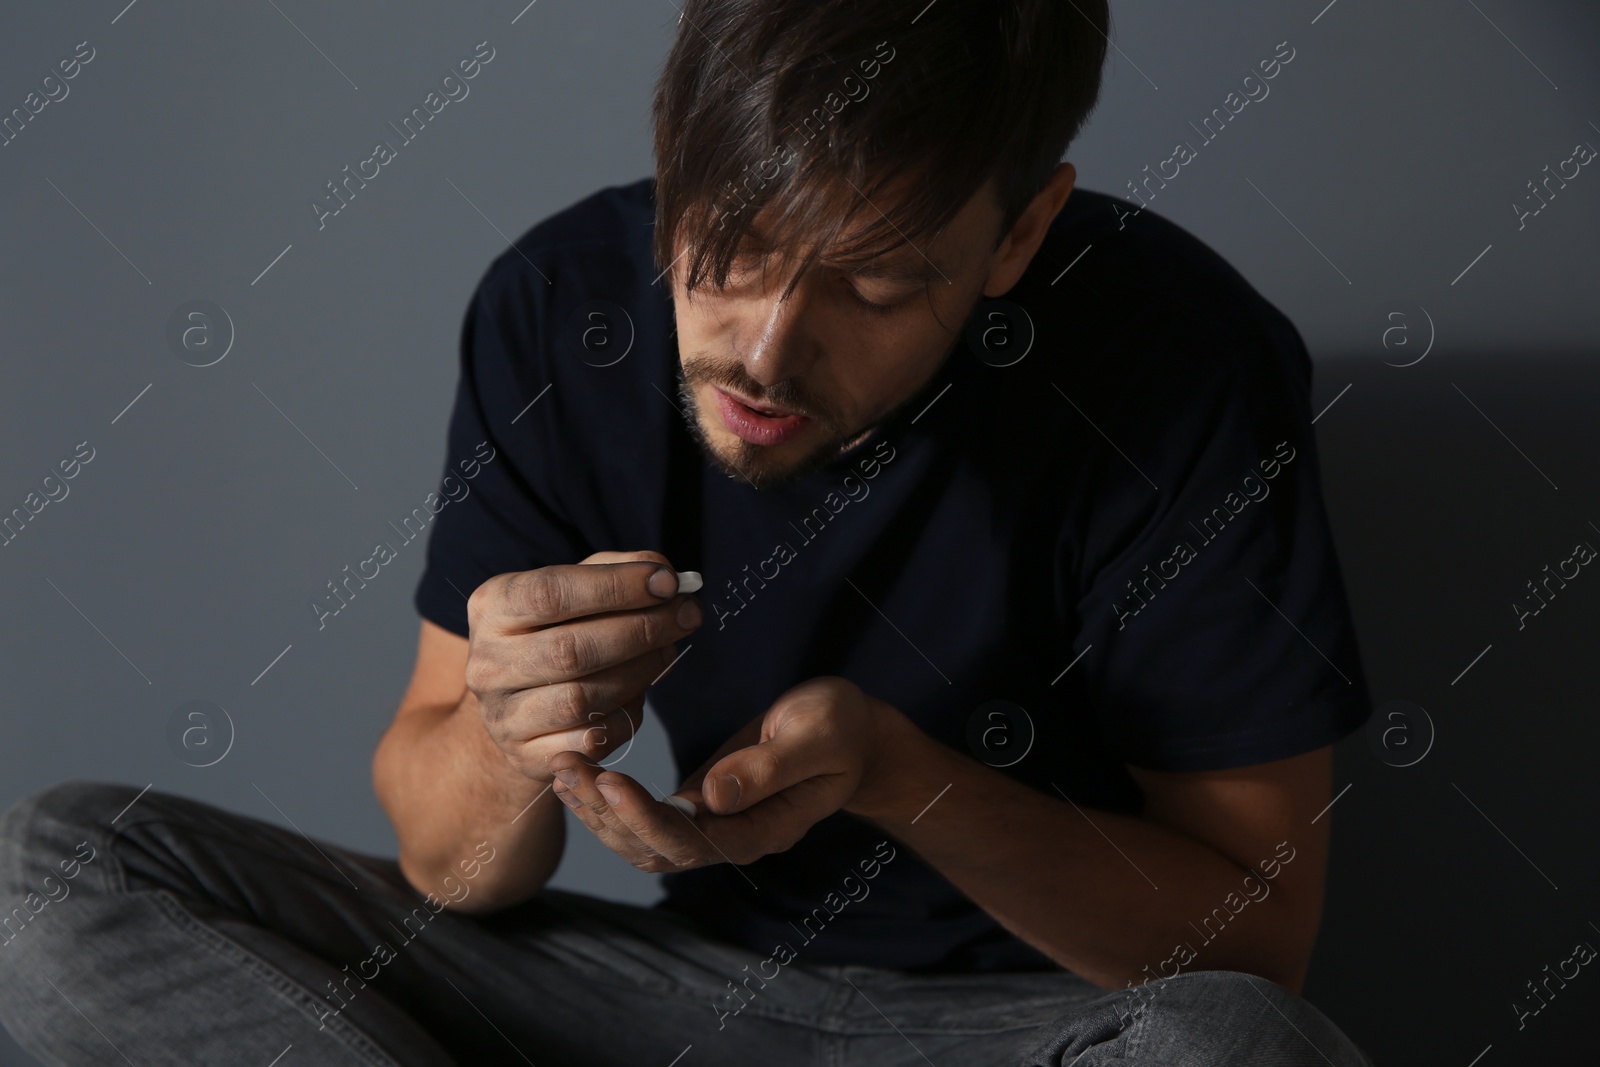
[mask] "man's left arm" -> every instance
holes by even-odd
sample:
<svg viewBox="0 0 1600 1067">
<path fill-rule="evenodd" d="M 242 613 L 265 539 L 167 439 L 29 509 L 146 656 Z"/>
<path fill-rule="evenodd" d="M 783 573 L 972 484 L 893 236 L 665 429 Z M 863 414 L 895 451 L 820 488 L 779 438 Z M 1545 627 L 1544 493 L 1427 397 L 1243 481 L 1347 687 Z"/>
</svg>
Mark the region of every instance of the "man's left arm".
<svg viewBox="0 0 1600 1067">
<path fill-rule="evenodd" d="M 1237 970 L 1260 975 L 1300 992 L 1321 916 L 1328 843 L 1331 747 L 1252 766 L 1204 772 L 1166 772 L 1127 766 L 1146 798 L 1143 815 L 1131 816 L 1078 805 L 1061 793 L 1045 794 L 931 738 L 894 709 L 877 701 L 884 739 L 846 810 L 868 819 L 908 846 L 1011 932 L 1060 964 L 1107 988 L 1200 968 Z"/>
<path fill-rule="evenodd" d="M 551 757 L 555 792 L 600 839 L 643 871 L 673 871 L 722 862 L 741 864 L 791 847 L 820 819 L 840 809 L 872 822 L 914 851 L 1014 934 L 1069 969 L 1109 989 L 1198 968 L 1249 971 L 1299 992 L 1320 916 L 1327 843 L 1331 748 L 1229 771 L 1161 772 L 1129 766 L 1147 801 L 1138 818 L 1080 806 L 1060 794 L 1052 797 L 929 737 L 898 710 L 839 676 L 824 676 L 794 686 L 726 744 L 674 794 L 696 806 L 692 819 L 659 800 L 626 774 L 602 768 L 576 751 Z"/>
</svg>

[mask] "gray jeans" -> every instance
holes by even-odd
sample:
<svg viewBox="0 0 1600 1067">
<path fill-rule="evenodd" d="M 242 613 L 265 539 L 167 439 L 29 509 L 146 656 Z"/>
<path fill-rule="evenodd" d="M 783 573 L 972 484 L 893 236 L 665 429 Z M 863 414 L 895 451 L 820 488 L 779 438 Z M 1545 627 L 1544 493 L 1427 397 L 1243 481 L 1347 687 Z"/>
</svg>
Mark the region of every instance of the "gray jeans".
<svg viewBox="0 0 1600 1067">
<path fill-rule="evenodd" d="M 801 954 L 773 973 L 771 957 L 714 939 L 669 913 L 549 889 L 518 906 L 481 917 L 435 907 L 405 881 L 394 861 L 363 854 L 183 797 L 112 784 L 72 782 L 29 795 L 0 815 L 0 1019 L 22 1046 L 46 1064 L 396 1065 L 513 1064 L 660 1067 L 706 1064 L 1042 1067 L 1110 1063 L 1370 1067 L 1370 1059 L 1313 1005 L 1270 981 L 1232 971 L 1195 971 L 1110 993 L 1069 972 L 931 975 L 860 966 L 808 965 Z"/>
</svg>

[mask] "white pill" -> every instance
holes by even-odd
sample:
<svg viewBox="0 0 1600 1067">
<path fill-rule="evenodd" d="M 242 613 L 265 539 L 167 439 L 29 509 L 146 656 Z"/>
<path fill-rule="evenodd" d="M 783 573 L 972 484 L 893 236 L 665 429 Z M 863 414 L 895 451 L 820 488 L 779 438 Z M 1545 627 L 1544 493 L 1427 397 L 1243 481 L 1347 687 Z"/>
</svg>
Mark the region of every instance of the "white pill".
<svg viewBox="0 0 1600 1067">
<path fill-rule="evenodd" d="M 678 593 L 683 594 L 692 593 L 701 589 L 703 585 L 702 575 L 696 571 L 676 572 L 679 584 Z"/>
<path fill-rule="evenodd" d="M 696 807 L 693 802 L 685 798 L 673 795 L 664 796 L 664 801 L 676 808 L 689 818 L 693 819 L 696 814 Z"/>
</svg>

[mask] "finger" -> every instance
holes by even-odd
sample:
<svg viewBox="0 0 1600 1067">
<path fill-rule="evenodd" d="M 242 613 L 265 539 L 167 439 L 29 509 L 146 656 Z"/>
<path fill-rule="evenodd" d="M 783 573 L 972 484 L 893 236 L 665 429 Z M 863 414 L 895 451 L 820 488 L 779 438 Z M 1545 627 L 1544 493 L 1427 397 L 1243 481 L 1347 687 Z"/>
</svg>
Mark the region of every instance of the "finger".
<svg viewBox="0 0 1600 1067">
<path fill-rule="evenodd" d="M 604 830 L 601 839 L 622 844 L 612 848 L 646 871 L 667 871 L 703 866 L 723 858 L 685 814 L 664 801 L 657 801 L 639 782 L 624 774 L 561 759 L 561 773 L 573 780 L 572 794 L 583 799 L 587 811 Z"/>
<path fill-rule="evenodd" d="M 501 681 L 502 686 L 553 684 L 585 677 L 628 662 L 650 651 L 658 651 L 656 671 L 643 676 L 647 684 L 659 674 L 668 661 L 659 656 L 659 650 L 696 632 L 704 618 L 697 596 L 685 594 L 648 608 L 595 614 L 561 624 L 505 637 L 516 657 L 512 669 Z"/>
<path fill-rule="evenodd" d="M 670 566 L 670 561 L 664 554 L 651 550 L 625 552 L 602 551 L 594 553 L 579 562 L 583 564 L 610 563 L 634 560 L 647 560 Z M 680 588 L 680 592 L 693 592 L 703 581 L 703 577 L 697 572 L 676 572 L 689 582 L 693 582 L 695 586 L 688 588 Z"/>
<path fill-rule="evenodd" d="M 729 815 L 706 814 L 695 820 L 695 824 L 707 837 L 706 843 L 718 859 L 738 865 L 748 864 L 768 854 L 785 851 L 793 846 L 821 819 L 839 809 L 845 798 L 833 780 L 818 777 L 805 780 L 742 811 Z"/>
<path fill-rule="evenodd" d="M 608 799 L 602 795 L 608 817 L 604 821 L 609 827 L 630 832 L 632 839 L 659 859 L 658 865 L 645 870 L 679 870 L 720 862 L 744 865 L 771 853 L 785 851 L 799 841 L 817 821 L 839 809 L 845 798 L 832 778 L 810 778 L 737 813 L 719 816 L 708 811 L 698 789 L 686 788 L 673 795 L 697 802 L 697 815 L 672 810 L 665 798 L 657 803 L 638 783 L 624 775 L 609 773 L 593 778 L 597 789 L 603 781 L 614 795 Z"/>
<path fill-rule="evenodd" d="M 601 612 L 638 609 L 657 605 L 677 594 L 678 582 L 672 566 L 651 560 L 629 560 L 606 563 L 556 565 L 497 575 L 475 589 L 468 604 L 501 633 L 523 631 Z"/>
<path fill-rule="evenodd" d="M 475 667 L 470 682 L 479 694 L 494 694 L 496 704 L 537 706 L 548 701 L 569 711 L 566 720 L 551 718 L 550 728 L 559 728 L 562 721 L 580 721 L 594 705 L 613 705 L 639 694 L 664 678 L 681 654 L 678 642 L 691 634 L 674 623 L 663 623 L 659 636 L 642 636 L 642 631 L 626 639 L 631 650 L 619 646 L 609 652 L 580 638 L 553 654 L 535 651 L 537 646 L 527 643 L 537 636 L 562 634 L 577 622 L 531 635 L 519 635 L 504 639 L 504 648 Z M 639 631 L 637 626 L 624 626 L 620 629 Z M 699 616 L 687 620 L 698 624 Z"/>
<path fill-rule="evenodd" d="M 575 752 L 560 752 L 549 762 L 556 779 L 603 826 L 612 832 L 630 841 L 641 850 L 645 848 L 611 812 L 611 800 L 600 791 L 596 780 L 606 769 Z M 627 777 L 616 772 L 611 772 L 618 777 Z"/>
<path fill-rule="evenodd" d="M 691 774 L 685 777 L 677 793 L 688 797 L 692 789 L 695 801 L 703 807 L 705 802 L 702 793 L 702 785 L 707 772 L 726 755 L 739 749 L 759 742 L 765 713 L 752 717 L 742 728 L 729 738 Z"/>
<path fill-rule="evenodd" d="M 640 697 L 605 714 L 591 713 L 592 723 L 584 729 L 575 741 L 556 751 L 578 751 L 591 763 L 602 764 L 606 760 L 628 750 L 643 722 L 643 698 Z M 535 744 L 544 748 L 546 757 L 552 744 L 548 738 L 540 738 Z"/>
<path fill-rule="evenodd" d="M 495 742 L 511 764 L 521 773 L 531 779 L 549 783 L 554 775 L 549 764 L 550 756 L 563 751 L 574 751 L 595 762 L 610 760 L 613 765 L 626 756 L 642 724 L 644 699 L 640 697 L 603 715 L 597 711 L 589 725 L 552 734 L 545 734 L 521 741 L 500 739 Z"/>
<path fill-rule="evenodd" d="M 822 776 L 842 777 L 851 765 L 837 753 L 839 747 L 831 731 L 823 724 L 812 722 L 802 729 L 798 723 L 781 724 L 771 738 L 760 743 L 737 749 L 718 760 L 704 775 L 701 787 L 710 809 L 719 814 L 729 814 L 747 809 L 803 781 Z"/>
<path fill-rule="evenodd" d="M 603 786 L 606 805 L 602 816 L 620 829 L 626 829 L 632 837 L 664 861 L 663 869 L 685 869 L 717 862 L 722 859 L 693 818 L 665 801 L 659 801 L 633 778 L 614 771 L 608 771 L 595 777 L 596 790 Z"/>
<path fill-rule="evenodd" d="M 562 741 L 568 731 L 583 729 L 620 706 L 643 700 L 645 690 L 671 670 L 666 657 L 678 654 L 674 644 L 663 649 L 648 651 L 623 664 L 580 678 L 549 685 L 534 685 L 501 690 L 497 698 L 484 705 L 485 722 L 507 743 L 527 742 L 542 737 L 553 738 L 544 745 L 548 755 L 565 747 L 578 747 Z"/>
<path fill-rule="evenodd" d="M 552 790 L 558 799 L 570 809 L 578 820 L 605 846 L 635 867 L 646 869 L 658 860 L 655 854 L 638 843 L 619 834 L 592 810 L 578 799 L 576 793 L 564 787 L 557 779 L 552 785 Z"/>
<path fill-rule="evenodd" d="M 640 696 L 607 714 L 598 718 L 596 724 L 586 729 L 577 747 L 568 750 L 580 752 L 591 761 L 602 765 L 613 756 L 617 757 L 613 764 L 626 754 L 642 725 L 644 697 Z"/>
<path fill-rule="evenodd" d="M 645 560 L 671 566 L 670 560 L 664 554 L 651 550 L 641 550 L 628 552 L 612 551 L 604 551 L 596 552 L 580 561 L 580 565 L 621 562 L 633 560 Z"/>
<path fill-rule="evenodd" d="M 552 769 L 557 777 L 551 786 L 591 832 L 610 848 L 636 866 L 649 863 L 657 855 L 611 812 L 609 802 L 598 789 L 596 778 L 603 769 L 574 753 L 565 752 L 552 759 Z"/>
</svg>

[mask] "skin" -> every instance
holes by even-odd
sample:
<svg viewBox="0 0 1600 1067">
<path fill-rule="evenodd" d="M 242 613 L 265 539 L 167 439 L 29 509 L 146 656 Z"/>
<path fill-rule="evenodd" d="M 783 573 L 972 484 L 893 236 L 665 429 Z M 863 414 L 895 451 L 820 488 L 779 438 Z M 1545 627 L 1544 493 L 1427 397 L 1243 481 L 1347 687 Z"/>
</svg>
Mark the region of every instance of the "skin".
<svg viewBox="0 0 1600 1067">
<path fill-rule="evenodd" d="M 624 751 L 640 723 L 643 695 L 701 621 L 697 597 L 676 595 L 670 562 L 657 552 L 600 553 L 580 563 L 496 576 L 469 597 L 467 641 L 424 621 L 416 678 L 374 760 L 374 782 L 401 840 L 401 869 L 420 892 L 429 890 L 469 842 L 491 840 L 500 851 L 458 910 L 493 911 L 537 893 L 559 862 L 564 821 L 543 795 L 551 791 L 607 846 L 642 871 L 672 871 L 725 862 L 740 864 L 792 847 L 816 821 L 840 810 L 865 818 L 908 846 L 1008 929 L 1067 968 L 1109 989 L 1174 974 L 1174 947 L 1186 942 L 1199 956 L 1181 969 L 1241 969 L 1300 991 L 1320 919 L 1330 821 L 1331 747 L 1251 767 L 1185 774 L 1127 767 L 1147 799 L 1140 817 L 1089 809 L 1030 787 L 928 736 L 899 710 L 837 675 L 805 680 L 755 715 L 675 791 L 696 806 L 691 819 L 626 774 L 598 763 Z M 722 292 L 684 293 L 674 279 L 686 412 L 711 460 L 757 485 L 781 482 L 848 447 L 931 378 L 979 296 L 1000 296 L 1018 281 L 1071 190 L 1076 172 L 1064 163 L 1010 231 L 997 239 L 1001 210 L 983 189 L 935 239 L 896 262 L 931 264 L 938 275 L 926 288 L 824 267 L 782 301 L 783 271 L 748 271 Z M 711 388 L 722 383 L 750 399 L 816 416 L 800 435 L 777 446 L 751 446 L 722 426 Z M 1220 907 L 1232 918 L 1210 942 L 1196 926 Z M 897 310 L 878 316 L 852 305 L 851 289 Z M 1239 907 L 1249 875 L 1271 891 Z"/>
</svg>

